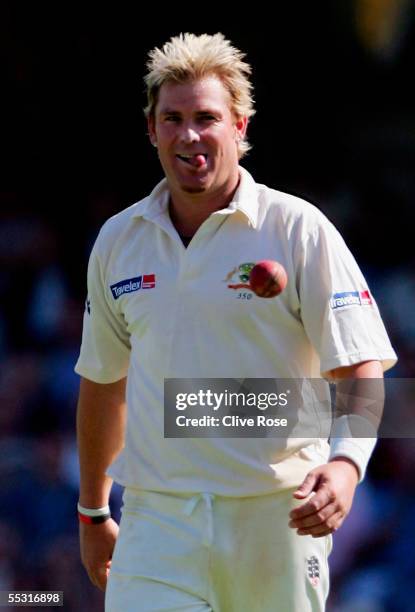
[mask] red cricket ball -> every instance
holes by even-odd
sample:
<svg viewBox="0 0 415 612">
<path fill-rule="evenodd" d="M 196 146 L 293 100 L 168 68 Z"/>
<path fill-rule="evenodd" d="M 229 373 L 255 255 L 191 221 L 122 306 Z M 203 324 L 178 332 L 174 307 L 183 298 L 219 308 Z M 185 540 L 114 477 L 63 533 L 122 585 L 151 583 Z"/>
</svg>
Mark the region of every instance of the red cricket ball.
<svg viewBox="0 0 415 612">
<path fill-rule="evenodd" d="M 249 283 L 252 290 L 258 297 L 267 298 L 271 298 L 280 294 L 285 288 L 287 284 L 287 275 L 283 266 L 276 261 L 270 260 L 263 260 L 256 263 L 250 274 Z"/>
</svg>

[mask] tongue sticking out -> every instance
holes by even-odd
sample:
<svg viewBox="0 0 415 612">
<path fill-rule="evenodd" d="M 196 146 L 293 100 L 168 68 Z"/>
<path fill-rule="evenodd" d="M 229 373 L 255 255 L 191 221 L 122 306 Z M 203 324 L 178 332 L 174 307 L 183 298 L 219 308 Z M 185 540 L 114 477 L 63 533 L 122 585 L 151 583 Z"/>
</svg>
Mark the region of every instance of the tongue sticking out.
<svg viewBox="0 0 415 612">
<path fill-rule="evenodd" d="M 190 158 L 189 161 L 191 164 L 192 165 L 196 167 L 201 167 L 206 163 L 206 159 L 204 155 L 199 154 Z"/>
</svg>

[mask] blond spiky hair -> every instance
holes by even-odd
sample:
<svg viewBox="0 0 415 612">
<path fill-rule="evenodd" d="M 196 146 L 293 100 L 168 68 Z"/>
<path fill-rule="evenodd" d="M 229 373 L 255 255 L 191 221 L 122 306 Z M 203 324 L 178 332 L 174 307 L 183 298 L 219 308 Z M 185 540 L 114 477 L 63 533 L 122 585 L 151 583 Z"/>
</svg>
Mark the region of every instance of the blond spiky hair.
<svg viewBox="0 0 415 612">
<path fill-rule="evenodd" d="M 252 85 L 249 80 L 251 69 L 250 65 L 242 60 L 246 55 L 238 50 L 220 33 L 212 35 L 204 34 L 198 36 L 190 33 L 186 33 L 172 38 L 160 49 L 156 47 L 149 54 L 149 60 L 147 64 L 148 72 L 144 79 L 147 87 L 147 105 L 144 111 L 147 117 L 153 115 L 157 103 L 159 88 L 167 81 L 173 81 L 181 83 L 202 78 L 207 76 L 214 75 L 220 79 L 229 93 L 232 101 L 232 110 L 237 118 L 254 116 L 255 111 L 253 107 Z M 251 147 L 245 138 L 237 144 L 240 159 Z"/>
</svg>

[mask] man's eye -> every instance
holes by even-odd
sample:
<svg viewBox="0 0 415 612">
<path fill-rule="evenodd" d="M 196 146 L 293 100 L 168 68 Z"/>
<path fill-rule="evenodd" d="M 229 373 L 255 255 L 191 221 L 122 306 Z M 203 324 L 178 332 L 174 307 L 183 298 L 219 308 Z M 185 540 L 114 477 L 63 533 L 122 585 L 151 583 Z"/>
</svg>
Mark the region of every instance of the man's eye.
<svg viewBox="0 0 415 612">
<path fill-rule="evenodd" d="M 207 114 L 200 116 L 201 120 L 210 121 L 214 121 L 216 119 L 213 115 Z"/>
<path fill-rule="evenodd" d="M 172 116 L 167 116 L 165 117 L 165 121 L 174 122 L 176 122 L 180 120 L 181 119 L 177 116 L 171 115 Z"/>
</svg>

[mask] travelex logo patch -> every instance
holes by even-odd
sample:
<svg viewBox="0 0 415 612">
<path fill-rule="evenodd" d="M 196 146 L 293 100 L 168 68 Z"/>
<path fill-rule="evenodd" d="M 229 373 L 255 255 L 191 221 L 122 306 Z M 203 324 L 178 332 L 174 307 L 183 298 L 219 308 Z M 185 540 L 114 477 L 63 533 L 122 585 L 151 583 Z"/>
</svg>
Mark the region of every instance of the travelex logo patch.
<svg viewBox="0 0 415 612">
<path fill-rule="evenodd" d="M 156 279 L 155 274 L 146 274 L 121 281 L 110 286 L 111 291 L 113 296 L 115 300 L 127 293 L 131 293 L 143 289 L 151 289 L 155 287 L 156 283 Z"/>
<path fill-rule="evenodd" d="M 365 290 L 363 291 L 356 291 L 342 292 L 333 294 L 330 300 L 330 305 L 332 309 L 336 309 L 348 306 L 372 306 L 372 299 L 369 290 Z"/>
</svg>

